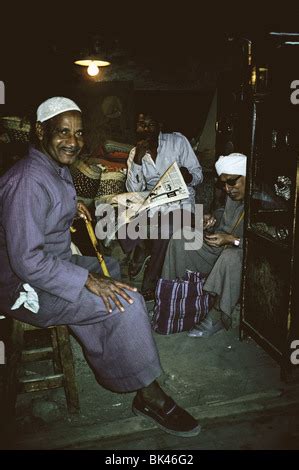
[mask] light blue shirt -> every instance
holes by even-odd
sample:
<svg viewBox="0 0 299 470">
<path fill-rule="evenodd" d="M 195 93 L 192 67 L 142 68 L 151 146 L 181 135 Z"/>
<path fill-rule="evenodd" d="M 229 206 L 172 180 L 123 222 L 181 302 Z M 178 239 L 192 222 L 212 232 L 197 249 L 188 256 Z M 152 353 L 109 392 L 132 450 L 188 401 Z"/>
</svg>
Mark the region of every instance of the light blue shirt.
<svg viewBox="0 0 299 470">
<path fill-rule="evenodd" d="M 167 204 L 168 207 L 163 206 L 163 211 L 173 209 L 179 207 L 184 208 L 191 208 L 193 213 L 195 210 L 195 191 L 194 187 L 198 184 L 202 182 L 203 178 L 201 166 L 187 138 L 180 133 L 175 132 L 170 134 L 164 134 L 160 133 L 158 139 L 158 147 L 156 161 L 154 161 L 149 153 L 146 153 L 142 159 L 141 165 L 137 164 L 133 161 L 135 154 L 135 146 L 131 151 L 128 158 L 128 169 L 126 185 L 128 192 L 134 192 L 147 191 L 152 190 L 168 167 L 176 161 L 179 167 L 186 167 L 192 176 L 192 181 L 188 184 L 189 198 L 185 199 L 178 203 Z"/>
</svg>

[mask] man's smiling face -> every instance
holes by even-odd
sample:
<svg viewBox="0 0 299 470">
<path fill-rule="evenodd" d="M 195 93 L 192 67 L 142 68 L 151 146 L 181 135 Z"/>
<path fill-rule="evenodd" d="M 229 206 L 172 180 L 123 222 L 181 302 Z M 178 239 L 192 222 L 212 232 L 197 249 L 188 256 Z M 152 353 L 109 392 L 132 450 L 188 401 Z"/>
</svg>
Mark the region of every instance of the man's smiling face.
<svg viewBox="0 0 299 470">
<path fill-rule="evenodd" d="M 69 111 L 60 114 L 42 124 L 38 122 L 36 128 L 37 135 L 43 152 L 58 163 L 64 165 L 68 166 L 72 164 L 80 153 L 84 145 L 82 119 L 80 111 Z"/>
</svg>

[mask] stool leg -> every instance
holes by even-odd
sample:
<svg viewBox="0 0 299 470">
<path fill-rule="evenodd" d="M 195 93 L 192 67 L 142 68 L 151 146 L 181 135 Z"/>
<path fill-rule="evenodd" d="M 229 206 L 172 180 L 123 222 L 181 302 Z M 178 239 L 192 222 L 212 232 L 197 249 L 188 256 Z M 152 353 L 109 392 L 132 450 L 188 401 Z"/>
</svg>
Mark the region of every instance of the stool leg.
<svg viewBox="0 0 299 470">
<path fill-rule="evenodd" d="M 19 385 L 19 381 L 18 379 L 21 362 L 23 346 L 23 338 L 24 334 L 21 322 L 13 320 L 7 354 L 7 361 L 5 377 L 5 382 L 3 385 L 3 403 L 1 403 L 1 417 L 0 436 L 2 433 L 2 424 L 4 425 L 5 431 L 5 435 L 1 437 L 0 449 L 2 444 L 5 440 L 8 446 L 9 441 L 14 439 L 15 427 L 15 416 L 17 397 Z"/>
<path fill-rule="evenodd" d="M 9 407 L 13 407 L 15 410 L 16 399 L 17 401 L 18 385 L 18 380 L 21 363 L 23 347 L 24 339 L 24 334 L 23 327 L 22 323 L 16 320 L 13 320 L 12 337 L 12 344 L 11 353 L 9 359 L 9 371 L 8 376 L 7 389 L 9 402 Z"/>
<path fill-rule="evenodd" d="M 53 327 L 50 331 L 51 331 L 51 339 L 53 351 L 53 359 L 52 357 L 53 363 L 53 367 L 56 374 L 61 373 L 63 372 L 60 357 L 58 342 L 57 333 L 57 327 Z"/>
<path fill-rule="evenodd" d="M 56 326 L 57 341 L 59 350 L 60 361 L 62 369 L 64 376 L 64 387 L 68 409 L 69 413 L 78 413 L 80 409 L 78 393 L 76 383 L 73 356 L 70 341 L 68 329 L 66 326 Z"/>
</svg>

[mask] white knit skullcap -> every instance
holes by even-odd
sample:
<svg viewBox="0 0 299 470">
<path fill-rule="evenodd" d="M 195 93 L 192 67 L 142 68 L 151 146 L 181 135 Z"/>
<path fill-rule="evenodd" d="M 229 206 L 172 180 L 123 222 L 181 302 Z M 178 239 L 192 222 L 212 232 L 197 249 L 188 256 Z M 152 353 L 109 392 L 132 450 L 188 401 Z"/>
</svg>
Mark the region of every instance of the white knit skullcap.
<svg viewBox="0 0 299 470">
<path fill-rule="evenodd" d="M 231 153 L 230 155 L 224 156 L 220 156 L 215 165 L 216 171 L 218 175 L 224 174 L 239 175 L 246 176 L 246 169 L 247 157 L 240 153 Z"/>
<path fill-rule="evenodd" d="M 55 116 L 68 111 L 77 111 L 81 112 L 81 110 L 75 102 L 67 98 L 63 97 L 53 97 L 43 102 L 38 108 L 37 111 L 37 121 L 43 122 L 54 117 Z"/>
</svg>

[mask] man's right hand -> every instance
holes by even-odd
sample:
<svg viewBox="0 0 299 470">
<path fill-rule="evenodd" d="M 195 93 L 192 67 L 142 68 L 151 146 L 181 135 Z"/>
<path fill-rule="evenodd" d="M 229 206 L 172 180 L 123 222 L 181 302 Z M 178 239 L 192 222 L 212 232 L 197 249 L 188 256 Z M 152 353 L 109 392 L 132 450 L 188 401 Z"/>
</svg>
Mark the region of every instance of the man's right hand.
<svg viewBox="0 0 299 470">
<path fill-rule="evenodd" d="M 111 278 L 105 277 L 95 273 L 89 273 L 88 278 L 86 282 L 85 287 L 93 293 L 101 297 L 106 307 L 108 313 L 112 313 L 112 309 L 110 301 L 114 302 L 118 309 L 122 312 L 125 310 L 117 295 L 121 297 L 131 304 L 133 303 L 133 299 L 131 299 L 124 289 L 126 289 L 135 292 L 137 291 L 137 289 L 119 281 L 117 281 Z"/>
<path fill-rule="evenodd" d="M 135 150 L 134 161 L 135 163 L 140 165 L 144 156 L 146 152 L 149 152 L 150 154 L 149 144 L 149 140 L 142 140 L 138 142 L 137 143 Z"/>
<path fill-rule="evenodd" d="M 210 214 L 207 214 L 203 216 L 203 229 L 206 230 L 207 230 L 215 226 L 216 222 L 216 218 Z"/>
</svg>

